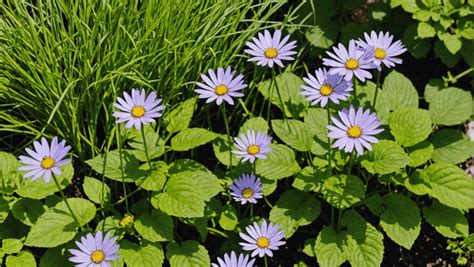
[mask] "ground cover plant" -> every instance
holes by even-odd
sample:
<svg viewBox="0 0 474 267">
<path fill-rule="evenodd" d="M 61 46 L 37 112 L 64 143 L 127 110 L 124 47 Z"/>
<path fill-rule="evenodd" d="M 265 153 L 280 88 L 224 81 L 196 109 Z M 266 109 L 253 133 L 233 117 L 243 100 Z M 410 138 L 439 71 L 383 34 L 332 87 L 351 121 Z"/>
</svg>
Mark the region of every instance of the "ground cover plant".
<svg viewBox="0 0 474 267">
<path fill-rule="evenodd" d="M 304 1 L 295 4 L 282 1 L 96 1 L 91 4 L 81 1 L 4 1 L 1 6 L 0 130 L 2 142 L 0 156 L 0 262 L 8 266 L 263 266 L 388 266 L 436 264 L 425 255 L 433 255 L 446 263 L 462 265 L 469 264 L 473 243 L 474 180 L 465 170 L 474 154 L 474 141 L 464 134 L 464 125 L 474 117 L 471 76 L 474 69 L 472 58 L 465 50 L 472 46 L 472 1 Z"/>
</svg>

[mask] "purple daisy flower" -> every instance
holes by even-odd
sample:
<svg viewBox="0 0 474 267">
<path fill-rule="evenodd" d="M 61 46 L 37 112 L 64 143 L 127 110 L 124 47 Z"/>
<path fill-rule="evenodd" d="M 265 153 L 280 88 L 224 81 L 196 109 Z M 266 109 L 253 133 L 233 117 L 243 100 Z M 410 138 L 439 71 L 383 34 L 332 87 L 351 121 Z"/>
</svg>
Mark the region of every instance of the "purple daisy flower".
<svg viewBox="0 0 474 267">
<path fill-rule="evenodd" d="M 248 202 L 253 203 L 257 203 L 257 199 L 262 198 L 262 191 L 263 187 L 261 183 L 260 178 L 256 178 L 254 174 L 244 174 L 239 178 L 234 180 L 234 183 L 230 187 L 231 191 L 231 195 L 233 196 L 235 201 L 240 201 L 242 205 Z"/>
<path fill-rule="evenodd" d="M 397 64 L 402 64 L 402 59 L 395 57 L 404 53 L 407 49 L 403 45 L 400 40 L 395 41 L 397 42 L 392 43 L 394 37 L 388 33 L 379 32 L 378 37 L 376 32 L 372 31 L 369 37 L 368 33 L 364 33 L 365 41 L 360 39 L 355 43 L 363 49 L 373 51 L 372 57 L 374 64 L 376 64 L 378 69 L 381 70 L 381 62 L 388 68 L 393 67 Z"/>
<path fill-rule="evenodd" d="M 315 105 L 319 103 L 323 107 L 327 104 L 329 99 L 334 103 L 339 104 L 339 100 L 343 101 L 347 99 L 353 89 L 352 86 L 352 82 L 344 80 L 342 76 L 338 74 L 329 74 L 325 68 L 321 68 L 315 71 L 315 76 L 308 73 L 308 78 L 304 77 L 303 80 L 310 86 L 303 85 L 300 87 L 304 90 L 300 94 L 308 97 L 305 99 L 308 101 L 313 101 L 310 105 Z"/>
<path fill-rule="evenodd" d="M 371 79 L 372 77 L 371 73 L 366 69 L 372 69 L 377 67 L 372 61 L 373 50 L 365 50 L 363 51 L 357 48 L 355 41 L 351 39 L 348 49 L 339 43 L 338 47 L 333 47 L 334 54 L 328 51 L 325 52 L 333 59 L 327 58 L 323 58 L 323 64 L 327 66 L 331 67 L 330 72 L 332 75 L 337 73 L 343 76 L 347 81 L 351 80 L 354 75 L 361 81 L 363 82 L 367 79 Z"/>
<path fill-rule="evenodd" d="M 270 257 L 274 256 L 272 250 L 278 250 L 278 247 L 285 244 L 285 241 L 280 241 L 284 238 L 284 234 L 281 230 L 280 232 L 278 223 L 274 225 L 270 222 L 267 226 L 265 219 L 260 227 L 255 221 L 253 225 L 246 227 L 246 232 L 249 234 L 239 233 L 240 237 L 247 242 L 241 242 L 239 243 L 245 251 L 252 251 L 251 257 L 258 255 L 262 258 L 265 254 Z"/>
<path fill-rule="evenodd" d="M 246 46 L 250 48 L 243 50 L 247 53 L 253 56 L 247 61 L 256 61 L 258 65 L 264 66 L 268 65 L 271 69 L 275 63 L 281 67 L 284 67 L 282 60 L 295 60 L 290 56 L 298 53 L 291 50 L 296 47 L 296 41 L 288 42 L 289 35 L 285 36 L 281 41 L 281 31 L 277 29 L 274 33 L 273 38 L 269 31 L 265 29 L 264 34 L 258 32 L 258 38 L 253 37 L 253 42 L 250 41 L 246 43 Z"/>
<path fill-rule="evenodd" d="M 227 67 L 225 71 L 220 66 L 217 70 L 217 74 L 211 69 L 208 70 L 209 77 L 201 73 L 201 77 L 205 82 L 205 84 L 200 82 L 195 83 L 201 88 L 195 90 L 195 92 L 199 94 L 199 98 L 207 98 L 206 103 L 209 103 L 216 100 L 217 105 L 220 105 L 224 100 L 231 105 L 235 104 L 232 97 L 241 97 L 245 96 L 239 91 L 248 86 L 243 82 L 243 75 L 241 74 L 234 78 L 235 71 L 232 71 L 231 67 Z"/>
<path fill-rule="evenodd" d="M 23 175 L 25 179 L 32 176 L 31 182 L 44 176 L 45 183 L 49 183 L 52 173 L 59 175 L 62 173 L 59 167 L 72 161 L 70 158 L 63 159 L 72 147 L 66 146 L 65 139 L 58 143 L 58 137 L 54 137 L 50 146 L 44 137 L 41 139 L 41 143 L 35 140 L 33 143 L 36 151 L 26 148 L 26 152 L 31 156 L 29 157 L 23 155 L 19 156 L 20 162 L 27 165 L 19 166 L 18 170 L 25 171 L 30 171 Z"/>
<path fill-rule="evenodd" d="M 76 245 L 81 250 L 75 249 L 69 249 L 69 252 L 74 256 L 69 258 L 69 261 L 75 263 L 77 267 L 81 266 L 102 267 L 109 267 L 112 265 L 108 262 L 121 257 L 118 253 L 119 249 L 119 245 L 114 243 L 116 242 L 116 237 L 110 238 L 110 232 L 107 233 L 103 239 L 101 231 L 97 231 L 95 237 L 90 233 L 85 237 L 81 237 L 81 242 L 76 241 Z"/>
<path fill-rule="evenodd" d="M 113 116 L 118 118 L 117 123 L 127 122 L 125 126 L 126 128 L 130 128 L 134 125 L 137 130 L 140 129 L 142 124 L 144 125 L 150 122 L 155 122 L 155 118 L 159 118 L 163 114 L 159 112 L 165 109 L 165 106 L 159 105 L 162 101 L 162 99 L 156 99 L 156 92 L 151 92 L 147 97 L 144 89 L 141 90 L 141 92 L 137 89 L 132 89 L 131 96 L 126 92 L 124 92 L 124 96 L 125 100 L 121 97 L 117 97 L 118 103 L 112 104 L 121 111 L 114 111 Z"/>
<path fill-rule="evenodd" d="M 372 150 L 372 147 L 370 143 L 377 143 L 378 139 L 373 136 L 383 131 L 383 129 L 378 128 L 381 124 L 375 113 L 371 113 L 368 109 L 364 111 L 360 107 L 356 112 L 352 104 L 349 109 L 350 110 L 344 109 L 338 112 L 340 118 L 331 117 L 332 122 L 336 125 L 329 125 L 326 127 L 330 130 L 327 137 L 338 140 L 334 142 L 333 146 L 345 151 L 346 152 L 351 152 L 355 149 L 360 156 L 364 153 L 364 146 L 368 151 Z"/>
<path fill-rule="evenodd" d="M 236 254 L 233 250 L 230 255 L 226 253 L 225 252 L 224 256 L 222 260 L 219 256 L 217 259 L 219 264 L 212 263 L 212 267 L 252 267 L 254 262 L 255 262 L 255 259 L 251 259 L 250 260 L 249 255 L 239 254 L 238 259 Z"/>
<path fill-rule="evenodd" d="M 272 138 L 268 136 L 264 133 L 259 130 L 256 135 L 254 130 L 247 130 L 247 135 L 241 134 L 240 138 L 234 137 L 235 145 L 238 150 L 234 150 L 231 152 L 238 155 L 236 156 L 242 158 L 242 162 L 249 160 L 252 164 L 258 158 L 265 159 L 267 158 L 266 154 L 272 150 L 269 146 Z"/>
</svg>

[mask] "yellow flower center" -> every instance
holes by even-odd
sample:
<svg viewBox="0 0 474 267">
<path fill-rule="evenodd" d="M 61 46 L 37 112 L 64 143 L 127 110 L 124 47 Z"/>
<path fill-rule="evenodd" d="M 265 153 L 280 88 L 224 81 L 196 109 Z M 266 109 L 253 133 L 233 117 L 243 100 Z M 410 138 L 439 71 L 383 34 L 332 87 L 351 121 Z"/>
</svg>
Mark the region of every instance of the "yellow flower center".
<svg viewBox="0 0 474 267">
<path fill-rule="evenodd" d="M 220 96 L 225 95 L 228 91 L 228 87 L 226 85 L 222 84 L 220 85 L 218 85 L 215 89 L 215 93 Z"/>
<path fill-rule="evenodd" d="M 132 108 L 131 115 L 136 118 L 140 118 L 144 116 L 145 114 L 145 109 L 141 106 L 136 106 Z"/>
<path fill-rule="evenodd" d="M 333 87 L 332 86 L 328 84 L 324 84 L 320 89 L 320 94 L 324 96 L 327 96 L 331 94 L 333 90 Z"/>
<path fill-rule="evenodd" d="M 354 126 L 350 127 L 347 131 L 347 135 L 348 133 L 349 137 L 353 138 L 357 138 L 361 136 L 362 132 L 361 128 L 358 126 Z"/>
<path fill-rule="evenodd" d="M 105 257 L 105 253 L 103 251 L 99 250 L 96 250 L 92 252 L 90 257 L 92 262 L 97 264 L 101 263 L 104 259 Z"/>
<path fill-rule="evenodd" d="M 248 188 L 245 188 L 242 192 L 242 194 L 244 198 L 248 198 L 252 197 L 254 193 L 252 189 Z"/>
<path fill-rule="evenodd" d="M 271 59 L 272 59 L 278 56 L 278 50 L 274 48 L 269 48 L 265 50 L 264 55 L 266 58 Z"/>
<path fill-rule="evenodd" d="M 386 51 L 385 50 L 380 48 L 376 48 L 374 53 L 374 57 L 377 59 L 384 59 L 386 55 Z"/>
<path fill-rule="evenodd" d="M 41 167 L 44 169 L 49 169 L 53 167 L 55 163 L 55 160 L 53 158 L 49 157 L 45 157 L 41 162 Z"/>
<path fill-rule="evenodd" d="M 260 150 L 258 145 L 250 145 L 247 150 L 248 153 L 254 155 L 260 152 L 258 151 Z"/>
<path fill-rule="evenodd" d="M 257 241 L 257 243 L 258 247 L 263 248 L 267 248 L 269 246 L 270 242 L 270 240 L 266 237 L 260 237 Z"/>
<path fill-rule="evenodd" d="M 350 59 L 346 61 L 345 65 L 346 69 L 351 70 L 357 69 L 359 67 L 359 63 L 356 59 L 352 58 L 350 58 Z"/>
<path fill-rule="evenodd" d="M 123 216 L 125 217 L 121 219 L 119 223 L 120 226 L 123 227 L 127 226 L 133 223 L 134 221 L 134 216 L 130 214 L 128 214 L 128 213 Z"/>
</svg>

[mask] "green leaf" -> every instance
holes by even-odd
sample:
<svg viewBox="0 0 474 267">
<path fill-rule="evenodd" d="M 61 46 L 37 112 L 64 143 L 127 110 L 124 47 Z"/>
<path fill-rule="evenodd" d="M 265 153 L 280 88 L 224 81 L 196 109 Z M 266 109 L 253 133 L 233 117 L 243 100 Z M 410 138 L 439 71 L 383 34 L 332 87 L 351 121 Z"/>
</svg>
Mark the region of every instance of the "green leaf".
<svg viewBox="0 0 474 267">
<path fill-rule="evenodd" d="M 144 127 L 145 138 L 147 146 L 147 152 L 150 159 L 154 159 L 157 158 L 165 153 L 165 140 L 161 139 L 159 134 L 154 130 L 154 126 L 152 124 L 148 124 L 142 127 Z M 131 139 L 128 143 L 135 150 L 129 150 L 138 160 L 143 161 L 147 161 L 147 157 L 145 153 L 143 138 L 141 131 L 131 128 L 126 130 L 126 131 Z"/>
<path fill-rule="evenodd" d="M 20 198 L 13 204 L 11 210 L 14 217 L 26 225 L 31 226 L 36 222 L 40 215 L 45 212 L 42 201 L 26 198 Z M 1 203 L 1 197 L 0 200 Z"/>
<path fill-rule="evenodd" d="M 304 122 L 309 131 L 315 135 L 320 141 L 327 142 L 327 130 L 326 126 L 328 125 L 328 119 L 327 110 L 319 108 L 309 108 L 304 118 Z"/>
<path fill-rule="evenodd" d="M 328 266 L 327 267 L 339 266 L 346 261 L 346 256 L 344 253 L 342 246 L 343 246 L 342 241 L 343 242 L 342 236 L 337 234 L 331 226 L 325 226 L 320 232 L 317 237 L 314 252 L 319 265 L 322 267 Z"/>
<path fill-rule="evenodd" d="M 441 204 L 437 201 L 434 201 L 432 205 L 428 207 L 423 208 L 423 213 L 425 218 L 427 222 L 433 226 L 439 233 L 448 238 L 457 238 L 469 235 L 469 227 L 467 219 L 461 211 Z"/>
<path fill-rule="evenodd" d="M 210 258 L 207 251 L 205 247 L 201 245 L 196 241 L 192 240 L 189 240 L 182 243 L 181 246 L 175 243 L 168 244 L 166 256 L 170 263 L 171 267 L 193 266 L 200 267 L 198 266 L 206 267 L 210 266 Z"/>
<path fill-rule="evenodd" d="M 330 204 L 335 207 L 339 209 L 344 209 L 349 207 L 360 201 L 364 196 L 365 192 L 365 188 L 364 184 L 357 176 L 341 174 L 327 178 L 324 182 L 322 189 L 323 198 Z"/>
<path fill-rule="evenodd" d="M 314 46 L 319 48 L 328 49 L 334 44 L 337 39 L 338 29 L 337 25 L 331 22 L 327 22 L 319 25 L 314 26 L 305 31 L 305 36 L 309 43 Z"/>
<path fill-rule="evenodd" d="M 224 206 L 221 213 L 220 214 L 219 220 L 218 222 L 222 229 L 229 231 L 231 231 L 235 229 L 239 222 L 238 215 L 236 210 L 233 206 L 229 205 L 225 205 L 227 206 Z"/>
<path fill-rule="evenodd" d="M 310 166 L 306 166 L 306 167 L 296 174 L 294 181 L 292 185 L 293 187 L 306 192 L 312 191 L 313 192 L 320 192 L 323 185 L 324 181 L 327 177 L 327 172 L 324 172 L 319 169 L 320 168 L 316 169 Z"/>
<path fill-rule="evenodd" d="M 164 253 L 162 248 L 159 243 L 152 243 L 144 241 L 141 245 L 136 244 L 124 239 L 120 241 L 120 254 L 123 258 L 125 262 L 127 267 L 132 267 L 155 266 L 162 266 L 164 259 Z"/>
<path fill-rule="evenodd" d="M 76 245 L 73 240 L 63 245 L 52 248 L 47 249 L 43 255 L 42 255 L 39 263 L 39 267 L 61 266 L 62 267 L 71 267 L 76 266 L 67 259 L 72 256 L 68 250 L 68 249 L 73 248 L 77 249 Z M 115 265 L 112 266 L 115 267 Z"/>
<path fill-rule="evenodd" d="M 54 247 L 67 242 L 74 238 L 76 231 L 79 226 L 74 219 L 64 201 L 62 201 L 53 208 L 49 209 L 40 216 L 35 224 L 31 228 L 25 241 L 25 245 L 36 247 Z M 96 211 L 95 206 L 89 200 L 78 198 L 67 198 L 68 202 L 74 214 L 79 221 L 80 225 L 85 225 L 94 218 Z"/>
<path fill-rule="evenodd" d="M 135 181 L 136 185 L 146 190 L 153 191 L 161 191 L 166 183 L 168 170 L 168 165 L 163 161 L 159 161 L 155 162 L 151 162 L 152 168 L 149 172 L 149 164 L 144 164 L 139 168 L 147 171 L 148 175 L 142 177 Z"/>
<path fill-rule="evenodd" d="M 352 267 L 382 266 L 381 265 L 383 258 L 384 251 L 383 238 L 383 234 L 370 224 L 365 221 L 358 213 L 350 209 L 349 211 L 345 212 L 342 219 L 342 224 L 348 227 L 348 229 L 344 236 L 343 250 Z"/>
<path fill-rule="evenodd" d="M 7 238 L 2 240 L 2 248 L 5 252 L 7 254 L 12 254 L 20 252 L 23 247 L 23 244 L 21 240 L 20 239 L 8 238 Z"/>
<path fill-rule="evenodd" d="M 409 51 L 415 58 L 419 59 L 424 57 L 429 52 L 431 45 L 431 43 L 429 39 L 422 39 L 417 36 L 417 23 L 412 23 L 408 25 L 408 26 L 405 30 L 402 39 L 403 44 L 407 47 Z"/>
<path fill-rule="evenodd" d="M 424 92 L 425 101 L 429 103 L 430 103 L 432 98 L 437 92 L 445 87 L 444 84 L 443 80 L 439 79 L 432 79 L 425 85 Z"/>
<path fill-rule="evenodd" d="M 99 204 L 102 203 L 109 203 L 111 198 L 111 192 L 109 187 L 107 184 L 103 183 L 99 180 L 91 177 L 86 176 L 83 183 L 83 189 L 88 198 L 95 203 Z"/>
<path fill-rule="evenodd" d="M 303 253 L 310 257 L 315 257 L 315 256 L 314 252 L 316 239 L 314 238 L 308 238 L 310 239 L 306 239 L 303 246 Z"/>
<path fill-rule="evenodd" d="M 27 179 L 23 179 L 21 187 L 15 191 L 19 196 L 35 199 L 42 199 L 59 191 L 58 187 L 56 185 L 52 179 L 52 177 L 50 183 L 46 183 L 43 178 L 31 182 Z M 66 188 L 71 182 L 73 175 L 74 170 L 71 163 L 70 163 L 61 167 L 62 174 L 56 177 L 59 184 L 62 189 Z"/>
<path fill-rule="evenodd" d="M 412 146 L 426 139 L 430 135 L 431 131 L 431 121 L 429 113 L 427 110 L 425 110 L 414 108 L 401 108 L 391 113 L 389 119 L 389 123 L 390 131 L 395 138 L 398 144 L 407 147 Z"/>
<path fill-rule="evenodd" d="M 431 12 L 428 10 L 420 9 L 413 14 L 413 18 L 416 20 L 426 22 L 430 20 Z"/>
<path fill-rule="evenodd" d="M 434 94 L 429 105 L 429 109 L 432 121 L 436 124 L 441 125 L 454 125 L 462 123 L 469 119 L 472 109 L 472 97 L 470 92 L 466 91 L 456 88 L 448 88 L 438 92 Z"/>
<path fill-rule="evenodd" d="M 268 158 L 264 160 L 260 159 L 256 161 L 256 175 L 262 176 L 266 178 L 275 180 L 291 176 L 296 173 L 301 169 L 295 159 L 295 154 L 293 150 L 288 147 L 284 145 L 276 144 L 272 144 L 269 146 L 272 150 L 267 155 Z"/>
<path fill-rule="evenodd" d="M 435 40 L 434 49 L 435 52 L 435 56 L 441 60 L 443 64 L 444 64 L 450 68 L 452 68 L 456 65 L 459 60 L 460 56 L 459 54 L 451 54 L 442 41 L 438 40 Z"/>
<path fill-rule="evenodd" d="M 380 224 L 390 239 L 391 239 L 398 244 L 409 250 L 412 246 L 420 233 L 421 218 L 420 217 L 419 210 L 415 202 L 405 196 L 396 194 L 388 194 L 383 197 L 383 201 L 387 209 L 380 215 Z"/>
<path fill-rule="evenodd" d="M 459 39 L 458 39 L 456 35 L 451 35 L 450 33 L 450 37 L 445 38 L 443 41 L 444 44 L 448 50 L 451 54 L 456 54 L 461 49 L 462 45 L 462 41 Z"/>
<path fill-rule="evenodd" d="M 202 128 L 187 128 L 179 133 L 171 139 L 171 149 L 178 151 L 186 151 L 191 149 L 205 144 L 217 138 L 217 134 Z"/>
<path fill-rule="evenodd" d="M 104 174 L 109 179 L 121 182 L 133 182 L 147 174 L 144 170 L 139 170 L 140 163 L 136 157 L 128 150 L 122 149 L 121 152 L 122 160 L 122 164 L 123 168 L 121 169 L 120 159 L 120 155 L 118 150 L 109 151 L 106 156 L 105 173 L 104 172 L 104 162 L 105 154 L 99 155 L 92 159 L 87 160 L 86 162 L 92 169 L 100 174 Z M 124 178 L 122 180 L 122 170 Z"/>
<path fill-rule="evenodd" d="M 309 151 L 311 148 L 312 139 L 312 135 L 305 126 L 303 122 L 296 120 L 272 120 L 271 122 L 273 130 L 280 139 L 285 143 L 291 147 L 299 151 Z"/>
<path fill-rule="evenodd" d="M 383 94 L 381 94 L 382 100 L 389 110 L 392 111 L 405 107 L 418 108 L 418 94 L 416 89 L 410 80 L 402 74 L 394 70 L 393 69 L 386 77 L 382 86 L 383 90 Z"/>
<path fill-rule="evenodd" d="M 462 37 L 469 40 L 473 40 L 474 38 L 474 22 L 472 21 L 472 17 L 463 17 L 459 19 L 458 23 L 458 27 L 457 28 L 461 31 L 459 32 Z"/>
<path fill-rule="evenodd" d="M 432 154 L 434 150 L 434 146 L 430 142 L 425 140 L 421 142 L 414 146 L 408 148 L 409 154 L 408 154 L 410 159 L 409 166 L 413 167 L 417 167 L 425 163 L 430 159 Z"/>
<path fill-rule="evenodd" d="M 434 163 L 424 170 L 421 174 L 423 179 L 429 182 L 431 189 L 430 195 L 439 200 L 443 204 L 455 208 L 463 210 L 474 208 L 474 180 L 469 177 L 463 170 L 455 166 L 443 163 Z"/>
<path fill-rule="evenodd" d="M 232 166 L 237 166 L 241 159 L 237 158 L 236 154 L 230 152 L 233 150 L 233 143 L 232 137 L 230 143 L 227 135 L 219 135 L 218 138 L 214 139 L 213 144 L 213 150 L 216 157 L 219 161 L 221 163 L 227 166 L 231 165 L 232 162 Z"/>
<path fill-rule="evenodd" d="M 149 241 L 154 242 L 173 241 L 173 230 L 174 226 L 173 219 L 169 216 L 158 210 L 153 210 L 151 214 L 147 213 L 142 214 L 134 223 L 134 227 L 139 234 L 145 239 Z"/>
<path fill-rule="evenodd" d="M 167 122 L 166 129 L 169 133 L 174 133 L 187 129 L 191 121 L 196 105 L 196 98 L 194 97 L 181 102 L 177 107 L 173 109 L 164 116 L 164 121 Z"/>
<path fill-rule="evenodd" d="M 380 216 L 385 210 L 385 208 L 383 204 L 383 201 L 381 196 L 377 194 L 375 194 L 366 199 L 365 198 L 364 203 L 374 215 Z"/>
<path fill-rule="evenodd" d="M 414 194 L 421 195 L 429 194 L 431 191 L 431 187 L 428 180 L 427 181 L 426 177 L 422 176 L 420 171 L 419 170 L 415 170 L 414 172 L 403 181 L 404 186 L 410 191 L 414 193 Z"/>
<path fill-rule="evenodd" d="M 420 22 L 418 25 L 417 30 L 418 36 L 421 38 L 430 38 L 435 36 L 436 35 L 436 31 L 435 28 L 428 23 L 424 22 Z"/>
<path fill-rule="evenodd" d="M 152 205 L 156 208 L 161 210 L 167 214 L 172 216 L 188 218 L 197 217 L 203 217 L 205 204 L 204 201 L 208 201 L 214 196 L 218 194 L 222 189 L 217 178 L 211 172 L 197 171 L 183 171 L 171 176 L 166 185 L 163 193 L 154 194 L 151 201 Z"/>
<path fill-rule="evenodd" d="M 36 262 L 34 257 L 32 253 L 28 251 L 21 251 L 17 256 L 9 255 L 6 259 L 6 266 L 9 267 L 34 267 L 36 266 Z"/>
<path fill-rule="evenodd" d="M 280 225 L 280 229 L 284 232 L 287 238 L 291 237 L 296 231 L 299 226 L 303 226 L 311 224 L 319 216 L 320 210 L 320 202 L 308 193 L 297 190 L 291 190 L 283 193 L 270 212 L 270 221 Z"/>
<path fill-rule="evenodd" d="M 277 91 L 277 87 L 281 96 L 281 100 L 284 104 L 285 112 L 287 117 L 300 117 L 308 103 L 305 100 L 304 96 L 300 95 L 301 90 L 299 86 L 303 84 L 303 80 L 298 76 L 290 72 L 284 72 L 277 76 L 276 75 L 275 83 L 272 83 L 271 80 L 267 80 L 258 84 L 258 88 L 259 92 L 263 95 L 265 99 L 270 99 L 271 103 L 282 109 L 281 103 Z M 274 85 L 276 82 L 276 86 L 270 86 L 270 84 Z"/>
<path fill-rule="evenodd" d="M 168 174 L 170 175 L 177 174 L 184 171 L 192 171 L 196 170 L 197 171 L 210 172 L 205 166 L 198 162 L 190 159 L 177 159 L 169 164 Z"/>
<path fill-rule="evenodd" d="M 398 171 L 400 169 L 405 167 L 409 163 L 410 159 L 401 147 L 393 141 L 385 140 L 381 140 L 373 146 L 373 150 L 364 156 L 364 158 L 361 163 L 363 167 L 367 169 L 370 173 L 375 174 L 386 174 Z"/>
<path fill-rule="evenodd" d="M 2 181 L 0 184 L 0 193 L 5 194 L 12 194 L 20 185 L 23 179 L 17 169 L 20 165 L 15 155 L 6 152 L 0 151 L 0 180 Z"/>
<path fill-rule="evenodd" d="M 9 203 L 4 197 L 0 195 L 0 223 L 3 223 L 7 217 L 9 213 L 10 210 Z"/>
<path fill-rule="evenodd" d="M 260 117 L 253 117 L 255 118 L 251 118 L 244 122 L 244 124 L 240 127 L 239 131 L 239 135 L 242 134 L 246 134 L 247 130 L 253 130 L 256 132 L 260 130 L 261 131 L 266 134 L 268 133 L 269 129 L 268 123 L 264 118 Z"/>
<path fill-rule="evenodd" d="M 433 134 L 430 139 L 434 146 L 434 150 L 432 155 L 432 159 L 436 162 L 456 164 L 462 163 L 467 159 L 474 155 L 474 142 L 469 140 L 464 134 L 457 130 L 451 129 L 441 129 Z"/>
<path fill-rule="evenodd" d="M 461 54 L 463 58 L 470 67 L 474 67 L 474 53 L 471 52 L 474 50 L 474 42 L 465 40 L 463 40 L 463 44 L 460 53 Z"/>
</svg>

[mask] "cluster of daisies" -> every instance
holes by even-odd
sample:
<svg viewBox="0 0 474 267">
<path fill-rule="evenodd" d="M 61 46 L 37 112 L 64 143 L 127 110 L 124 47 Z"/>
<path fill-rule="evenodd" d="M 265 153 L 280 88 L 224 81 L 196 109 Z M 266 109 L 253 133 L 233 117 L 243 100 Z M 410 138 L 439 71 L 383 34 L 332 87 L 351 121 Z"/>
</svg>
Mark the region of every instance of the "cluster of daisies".
<svg viewBox="0 0 474 267">
<path fill-rule="evenodd" d="M 324 58 L 322 63 L 330 69 L 321 68 L 303 79 L 307 85 L 302 85 L 302 93 L 311 104 L 325 107 L 330 101 L 337 104 L 348 99 L 353 88 L 353 82 L 356 78 L 363 82 L 372 78 L 371 69 L 381 70 L 382 64 L 389 68 L 403 61 L 396 57 L 406 51 L 400 41 L 392 42 L 394 37 L 387 33 L 378 33 L 365 34 L 365 40 L 351 40 L 347 48 L 341 44 L 333 48 L 333 52 L 326 52 L 330 58 Z M 331 117 L 332 125 L 327 126 L 329 130 L 328 137 L 336 140 L 332 146 L 348 152 L 356 150 L 358 154 L 363 154 L 365 148 L 371 150 L 371 144 L 379 141 L 373 136 L 383 130 L 378 127 L 382 124 L 373 112 L 352 106 L 348 109 L 338 111 L 338 117 Z M 59 187 L 55 175 L 61 175 L 60 167 L 72 161 L 66 157 L 71 147 L 66 145 L 65 141 L 58 142 L 58 137 L 54 137 L 50 145 L 45 138 L 33 142 L 34 150 L 26 148 L 27 156 L 22 155 L 18 158 L 23 165 L 18 169 L 25 171 L 24 177 L 33 181 L 43 177 L 47 184 L 52 177 Z M 125 123 L 126 128 L 142 129 L 142 125 L 153 122 L 161 116 L 165 106 L 159 104 L 163 101 L 152 91 L 148 96 L 144 90 L 131 89 L 131 94 L 124 92 L 123 97 L 118 97 L 114 106 L 117 110 L 112 115 L 117 118 L 117 123 Z M 245 96 L 241 91 L 247 87 L 243 80 L 244 76 L 235 72 L 231 67 L 219 68 L 215 71 L 209 68 L 208 75 L 201 74 L 202 82 L 197 82 L 198 89 L 194 91 L 208 103 L 215 101 L 218 106 L 225 101 L 230 105 L 234 105 L 234 99 Z M 297 52 L 292 50 L 296 47 L 296 41 L 289 41 L 289 36 L 282 37 L 281 31 L 277 30 L 272 34 L 266 30 L 246 44 L 245 52 L 251 55 L 250 60 L 261 66 L 267 66 L 271 68 L 275 66 L 284 67 L 283 61 L 291 61 Z M 76 242 L 78 249 L 70 249 L 72 256 L 69 260 L 79 266 L 109 266 L 108 262 L 119 257 L 119 247 L 116 243 L 116 237 L 111 237 L 109 232 L 104 237 L 100 230 L 94 236 L 90 233 Z M 273 256 L 273 250 L 284 244 L 284 234 L 278 226 L 263 220 L 260 225 L 256 222 L 246 228 L 246 233 L 239 233 L 244 242 L 239 243 L 245 251 L 252 251 L 251 257 Z M 233 153 L 242 160 L 254 164 L 257 159 L 265 160 L 270 150 L 271 138 L 261 131 L 250 130 L 235 138 Z M 232 197 L 243 205 L 247 203 L 256 203 L 263 195 L 262 191 L 263 187 L 259 178 L 250 173 L 237 178 L 230 187 Z M 252 266 L 255 260 L 244 254 L 237 255 L 234 251 L 221 257 L 214 266 Z"/>
</svg>

